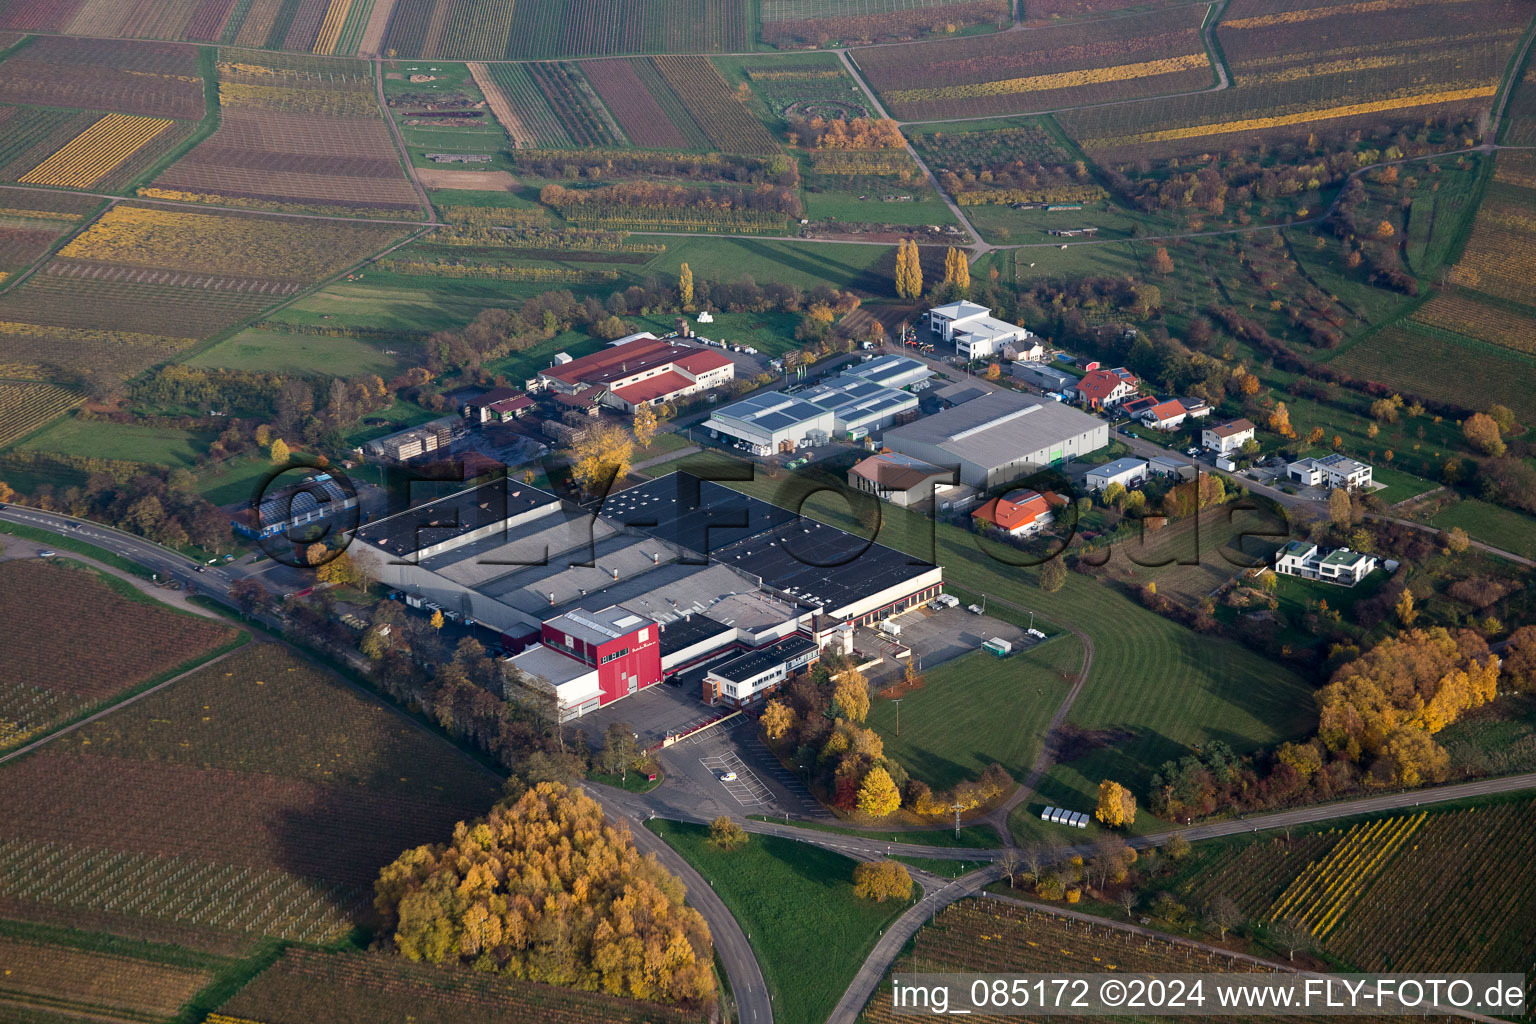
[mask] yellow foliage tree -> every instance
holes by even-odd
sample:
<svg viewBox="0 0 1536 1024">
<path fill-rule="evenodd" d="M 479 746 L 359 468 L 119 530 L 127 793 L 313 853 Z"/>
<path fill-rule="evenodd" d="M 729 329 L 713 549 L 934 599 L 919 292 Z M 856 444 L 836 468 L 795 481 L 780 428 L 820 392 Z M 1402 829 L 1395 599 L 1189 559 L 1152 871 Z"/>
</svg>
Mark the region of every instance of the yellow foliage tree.
<svg viewBox="0 0 1536 1024">
<path fill-rule="evenodd" d="M 898 296 L 907 299 L 918 299 L 922 292 L 922 272 L 919 250 L 914 240 L 904 238 L 898 245 L 895 274 L 895 289 Z"/>
<path fill-rule="evenodd" d="M 633 455 L 634 439 L 629 432 L 614 424 L 601 424 L 588 430 L 583 438 L 574 445 L 572 451 L 572 478 L 582 490 L 591 493 L 615 483 L 628 474 Z"/>
<path fill-rule="evenodd" d="M 441 630 L 445 621 L 444 616 L 441 610 L 435 610 L 430 618 L 429 623 L 434 630 Z"/>
<path fill-rule="evenodd" d="M 277 438 L 272 440 L 269 451 L 271 462 L 275 465 L 286 465 L 290 460 L 290 448 L 283 439 Z"/>
<path fill-rule="evenodd" d="M 840 675 L 835 683 L 832 699 L 840 716 L 856 723 L 861 723 L 866 719 L 870 704 L 869 690 L 867 681 L 863 675 L 855 669 L 850 669 Z"/>
<path fill-rule="evenodd" d="M 685 310 L 691 310 L 694 304 L 694 284 L 692 271 L 688 263 L 684 262 L 680 264 L 679 281 L 679 299 L 681 307 Z"/>
<path fill-rule="evenodd" d="M 857 795 L 857 807 L 860 812 L 875 818 L 883 818 L 895 812 L 900 807 L 900 794 L 889 773 L 884 767 L 877 766 L 872 768 L 866 773 Z"/>
<path fill-rule="evenodd" d="M 1105 779 L 1100 784 L 1095 818 L 1107 827 L 1126 827 L 1134 823 L 1136 811 L 1136 803 L 1134 797 L 1126 787 L 1114 781 Z"/>
<path fill-rule="evenodd" d="M 962 293 L 968 291 L 970 283 L 969 263 L 963 250 L 954 246 L 948 248 L 946 255 L 945 275 L 942 283 L 944 287 L 954 286 L 959 289 Z"/>
<path fill-rule="evenodd" d="M 905 866 L 897 861 L 886 860 L 873 863 L 861 863 L 854 869 L 854 890 L 857 897 L 883 903 L 887 899 L 911 899 L 913 885 L 910 875 Z"/>
<path fill-rule="evenodd" d="M 652 406 L 648 404 L 641 404 L 635 408 L 632 426 L 632 430 L 635 441 L 641 448 L 649 448 L 657 432 L 658 426 L 658 419 Z"/>
<path fill-rule="evenodd" d="M 795 726 L 795 713 L 784 701 L 772 700 L 767 704 L 761 717 L 761 722 L 766 738 L 772 742 L 777 742 L 789 733 Z"/>
</svg>

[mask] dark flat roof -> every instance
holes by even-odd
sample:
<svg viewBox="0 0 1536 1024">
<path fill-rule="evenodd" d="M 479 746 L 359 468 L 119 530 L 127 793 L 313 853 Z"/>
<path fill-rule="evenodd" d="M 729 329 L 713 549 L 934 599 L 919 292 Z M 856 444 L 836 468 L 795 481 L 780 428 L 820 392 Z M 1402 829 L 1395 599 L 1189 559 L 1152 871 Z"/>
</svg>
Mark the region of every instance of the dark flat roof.
<svg viewBox="0 0 1536 1024">
<path fill-rule="evenodd" d="M 411 555 L 424 547 L 444 542 L 457 535 L 496 524 L 539 507 L 559 504 L 559 497 L 521 482 L 503 479 L 457 492 L 367 524 L 357 531 L 356 536 L 399 557 Z"/>
<path fill-rule="evenodd" d="M 734 682 L 741 682 L 754 678 L 776 665 L 816 649 L 818 644 L 802 635 L 793 634 L 767 646 L 751 651 L 717 664 L 708 667 L 708 672 Z"/>
<path fill-rule="evenodd" d="M 707 480 L 680 471 L 609 497 L 602 515 L 666 541 L 761 578 L 770 587 L 793 596 L 802 603 L 830 611 L 886 589 L 933 568 L 933 564 Z"/>
<path fill-rule="evenodd" d="M 734 628 L 702 614 L 695 613 L 686 617 L 676 619 L 661 625 L 660 641 L 661 653 L 664 657 L 700 642 L 727 632 L 733 632 Z"/>
</svg>

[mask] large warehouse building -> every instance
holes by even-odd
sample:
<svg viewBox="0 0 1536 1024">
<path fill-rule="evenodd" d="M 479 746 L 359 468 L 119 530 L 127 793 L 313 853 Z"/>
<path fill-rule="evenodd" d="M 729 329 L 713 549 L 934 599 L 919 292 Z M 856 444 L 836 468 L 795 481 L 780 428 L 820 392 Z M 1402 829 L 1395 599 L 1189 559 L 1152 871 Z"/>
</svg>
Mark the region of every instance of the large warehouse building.
<svg viewBox="0 0 1536 1024">
<path fill-rule="evenodd" d="M 907 425 L 889 430 L 882 436 L 885 447 L 938 467 L 958 467 L 961 482 L 984 490 L 1018 479 L 1036 470 L 1093 452 L 1109 444 L 1109 429 L 1106 421 L 1052 401 L 1045 401 L 1008 391 L 997 391 Z"/>
<path fill-rule="evenodd" d="M 626 344 L 612 347 L 548 368 L 526 382 L 527 391 L 551 389 L 566 395 L 592 395 L 596 402 L 628 412 L 645 403 L 654 405 L 723 385 L 734 379 L 734 363 L 720 352 L 641 336 Z"/>
<path fill-rule="evenodd" d="M 716 436 L 744 444 L 753 454 L 761 456 L 795 449 L 805 443 L 825 444 L 835 431 L 833 410 L 810 403 L 800 397 L 774 392 L 760 392 L 716 411 L 702 427 Z"/>
<path fill-rule="evenodd" d="M 829 645 L 850 649 L 853 629 L 932 598 L 942 591 L 941 568 L 688 474 L 674 474 L 610 496 L 602 506 L 579 510 L 536 488 L 507 482 L 472 488 L 369 524 L 355 534 L 359 550 L 372 554 L 381 581 L 404 592 L 407 602 L 462 617 L 499 631 L 507 644 L 521 651 L 510 660 L 524 681 L 556 693 L 563 718 L 574 718 L 680 672 L 719 667 L 724 674 L 704 675 L 705 700 L 743 705 L 760 699 Z"/>
</svg>

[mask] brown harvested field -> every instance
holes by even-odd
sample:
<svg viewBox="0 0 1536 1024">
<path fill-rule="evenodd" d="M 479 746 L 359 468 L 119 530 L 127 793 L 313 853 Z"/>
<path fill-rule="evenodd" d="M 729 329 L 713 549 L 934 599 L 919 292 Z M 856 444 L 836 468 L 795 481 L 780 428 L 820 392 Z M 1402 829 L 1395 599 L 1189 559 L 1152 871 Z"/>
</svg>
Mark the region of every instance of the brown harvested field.
<svg viewBox="0 0 1536 1024">
<path fill-rule="evenodd" d="M 108 586 L 94 571 L 30 558 L 0 562 L 0 649 L 6 650 L 6 673 L 0 684 L 0 745 L 11 745 L 45 730 L 121 692 L 173 670 L 237 638 L 235 629 L 140 600 L 130 599 Z"/>
<path fill-rule="evenodd" d="M 72 1015 L 92 1016 L 103 1013 L 109 1021 L 117 1014 L 163 1019 L 174 1017 L 185 1003 L 211 982 L 212 976 L 208 971 L 156 963 L 131 957 L 87 951 L 51 944 L 0 938 L 0 1013 L 8 1009 L 24 1021 L 29 1008 L 45 1006 Z"/>
<path fill-rule="evenodd" d="M 894 116 L 908 121 L 1043 111 L 1211 87 L 1214 79 L 1200 30 L 1207 8 L 1198 6 L 1000 34 L 967 36 L 921 44 L 921 57 L 914 58 L 913 47 L 898 45 L 859 50 L 855 59 Z"/>
<path fill-rule="evenodd" d="M 763 42 L 780 47 L 820 46 L 833 39 L 845 45 L 908 40 L 929 35 L 945 35 L 957 29 L 986 25 L 1006 25 L 1011 16 L 1008 0 L 878 0 L 871 2 L 826 2 L 820 0 L 767 0 L 763 5 Z"/>
<path fill-rule="evenodd" d="M 334 954 L 290 948 L 282 958 L 244 987 L 207 1024 L 228 1024 L 256 1020 L 269 1024 L 307 1024 L 324 1019 L 329 1024 L 460 1024 L 468 1020 L 490 1024 L 641 1024 L 689 1024 L 702 1018 L 678 1008 L 409 962 L 401 958 L 377 954 Z"/>
<path fill-rule="evenodd" d="M 0 63 L 0 102 L 88 109 L 185 120 L 199 120 L 205 111 L 203 82 L 199 72 L 196 47 L 171 43 L 141 43 L 49 37 L 36 40 L 9 60 Z"/>
<path fill-rule="evenodd" d="M 384 41 L 389 21 L 393 11 L 395 0 L 374 0 L 367 23 L 363 31 L 358 50 L 359 57 L 370 57 L 382 55 L 384 48 Z"/>
<path fill-rule="evenodd" d="M 1028 23 L 1047 22 L 1058 19 L 1109 15 L 1130 8 L 1142 10 L 1186 5 L 1192 0 L 1021 0 L 1024 20 Z"/>
<path fill-rule="evenodd" d="M 517 186 L 517 180 L 508 172 L 501 170 L 478 171 L 437 168 L 418 168 L 415 173 L 423 186 L 434 189 L 451 189 L 481 191 L 510 191 Z"/>
<path fill-rule="evenodd" d="M 224 949 L 262 934 L 321 942 L 340 937 L 366 914 L 376 873 L 402 850 L 446 835 L 455 822 L 483 814 L 498 796 L 497 781 L 448 745 L 319 669 L 270 644 L 254 645 L 0 769 L 0 913 L 48 923 L 77 910 L 115 931 L 140 937 L 169 936 L 199 948 Z"/>
<path fill-rule="evenodd" d="M 679 149 L 688 148 L 688 141 L 673 122 L 641 79 L 634 65 L 629 60 L 615 59 L 586 62 L 581 68 L 634 146 Z"/>
</svg>

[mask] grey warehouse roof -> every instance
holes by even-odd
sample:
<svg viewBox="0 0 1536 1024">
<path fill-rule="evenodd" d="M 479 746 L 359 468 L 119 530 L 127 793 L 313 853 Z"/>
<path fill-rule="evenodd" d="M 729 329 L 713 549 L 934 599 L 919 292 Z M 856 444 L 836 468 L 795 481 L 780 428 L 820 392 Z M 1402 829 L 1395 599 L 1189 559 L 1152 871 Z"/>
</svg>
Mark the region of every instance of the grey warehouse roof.
<svg viewBox="0 0 1536 1024">
<path fill-rule="evenodd" d="M 816 419 L 824 414 L 824 410 L 800 398 L 775 392 L 761 392 L 716 411 L 714 419 L 736 419 L 769 434 L 788 429 L 800 423 Z"/>
<path fill-rule="evenodd" d="M 559 499 L 555 495 L 526 484 L 505 479 L 464 490 L 367 524 L 357 531 L 356 537 L 398 556 L 411 555 L 422 548 L 447 541 L 458 535 L 496 524 L 544 505 L 558 505 Z"/>
<path fill-rule="evenodd" d="M 901 438 L 935 446 L 963 461 L 986 467 L 1003 466 L 1031 453 L 1048 448 L 1104 425 L 1104 421 L 1057 402 L 1040 400 L 1008 391 L 997 391 L 887 432 L 886 441 Z"/>
<path fill-rule="evenodd" d="M 892 389 L 867 379 L 840 376 L 802 393 L 805 400 L 823 410 L 832 412 L 836 420 L 848 423 L 891 415 L 917 406 L 917 397 L 909 392 Z"/>
</svg>

